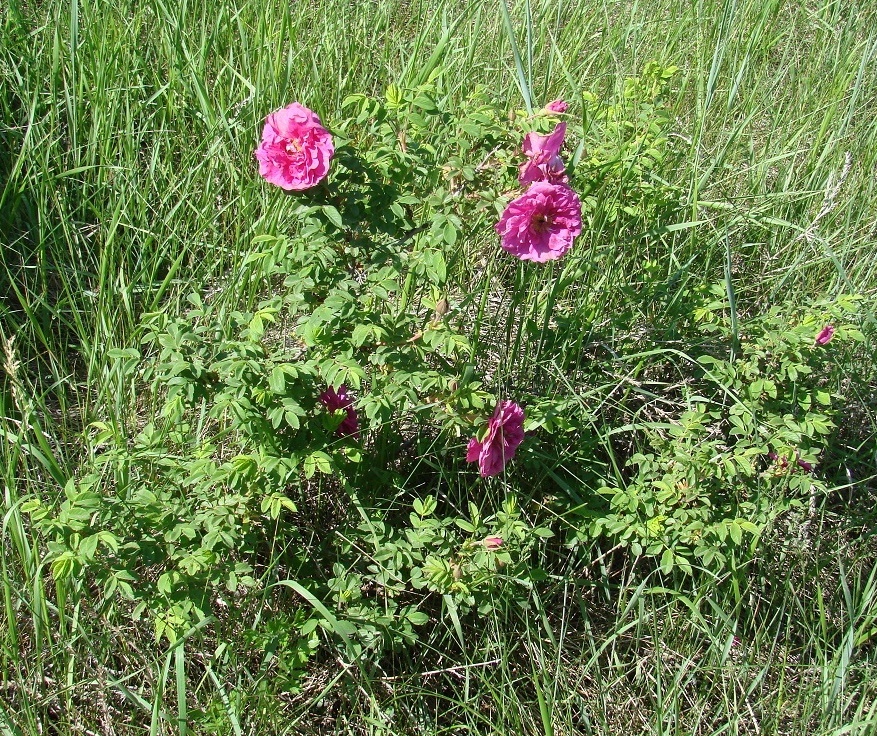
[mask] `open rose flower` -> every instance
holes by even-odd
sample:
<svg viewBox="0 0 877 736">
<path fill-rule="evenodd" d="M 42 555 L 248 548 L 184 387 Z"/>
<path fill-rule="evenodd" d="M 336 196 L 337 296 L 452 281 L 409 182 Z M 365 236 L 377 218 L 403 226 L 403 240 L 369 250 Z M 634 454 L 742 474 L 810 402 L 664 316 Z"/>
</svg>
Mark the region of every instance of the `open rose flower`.
<svg viewBox="0 0 877 736">
<path fill-rule="evenodd" d="M 833 337 L 835 330 L 833 325 L 828 324 L 820 331 L 816 337 L 815 341 L 817 345 L 824 345 L 831 341 Z"/>
<path fill-rule="evenodd" d="M 545 111 L 551 113 L 562 114 L 566 112 L 568 108 L 568 103 L 562 99 L 558 98 L 548 103 L 545 107 Z"/>
<path fill-rule="evenodd" d="M 565 165 L 559 156 L 559 152 L 564 140 L 566 129 L 566 123 L 559 123 L 551 134 L 542 135 L 532 131 L 525 136 L 523 144 L 523 151 L 529 160 L 520 166 L 519 177 L 520 184 L 524 184 L 541 181 L 548 181 L 552 183 L 567 183 L 568 179 L 565 171 Z"/>
<path fill-rule="evenodd" d="M 524 439 L 523 423 L 524 419 L 524 411 L 518 404 L 506 400 L 498 403 L 494 412 L 488 423 L 488 430 L 483 440 L 473 437 L 467 447 L 466 462 L 478 462 L 481 477 L 485 477 L 497 475 L 502 472 L 508 462 L 513 458 L 517 448 Z"/>
<path fill-rule="evenodd" d="M 333 413 L 339 410 L 344 410 L 347 414 L 336 429 L 336 435 L 340 437 L 351 436 L 355 439 L 359 439 L 358 416 L 353 406 L 353 400 L 348 393 L 345 385 L 341 385 L 337 391 L 331 386 L 319 395 L 319 399 L 329 412 Z"/>
<path fill-rule="evenodd" d="M 546 182 L 536 182 L 522 195 L 508 204 L 495 228 L 500 237 L 503 249 L 523 260 L 543 262 L 559 258 L 570 249 L 576 236 L 580 234 L 582 226 L 581 203 L 576 193 L 564 184 L 554 184 Z"/>
<path fill-rule="evenodd" d="M 334 154 L 334 147 L 331 135 L 322 125 L 318 116 L 311 110 L 296 102 L 272 113 L 266 119 L 260 144 L 254 153 L 259 162 L 259 173 L 269 182 L 288 191 L 299 191 L 311 188 L 324 179 L 328 173 L 330 161 Z"/>
</svg>

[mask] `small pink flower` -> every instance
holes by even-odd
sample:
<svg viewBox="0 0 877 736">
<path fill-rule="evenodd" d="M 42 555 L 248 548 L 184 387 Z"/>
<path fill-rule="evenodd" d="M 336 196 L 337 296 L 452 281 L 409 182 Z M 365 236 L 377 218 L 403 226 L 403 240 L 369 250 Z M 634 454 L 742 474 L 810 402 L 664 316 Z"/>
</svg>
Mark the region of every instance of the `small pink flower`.
<svg viewBox="0 0 877 736">
<path fill-rule="evenodd" d="M 554 113 L 562 114 L 566 112 L 568 108 L 568 103 L 562 99 L 558 98 L 548 103 L 545 107 L 545 111 L 549 112 Z"/>
<path fill-rule="evenodd" d="M 337 427 L 336 435 L 340 437 L 352 436 L 355 440 L 359 438 L 358 417 L 353 405 L 353 399 L 348 395 L 346 385 L 341 385 L 337 391 L 331 386 L 321 393 L 318 398 L 331 413 L 341 410 L 346 411 L 346 416 Z"/>
<path fill-rule="evenodd" d="M 322 125 L 318 116 L 311 110 L 295 102 L 288 106 L 275 111 L 266 118 L 261 142 L 254 153 L 259 162 L 259 172 L 267 181 L 289 191 L 310 189 L 326 177 L 331 159 L 334 154 L 334 147 L 331 135 Z"/>
<path fill-rule="evenodd" d="M 775 452 L 769 452 L 768 455 L 769 459 L 774 462 L 779 470 L 785 470 L 788 466 L 788 461 L 785 457 L 781 457 Z"/>
<path fill-rule="evenodd" d="M 535 132 L 530 132 L 525 136 L 523 144 L 523 151 L 529 160 L 520 166 L 519 179 L 521 185 L 540 181 L 548 181 L 552 183 L 567 183 L 568 179 L 565 172 L 565 166 L 559 155 L 566 131 L 566 123 L 559 123 L 553 132 L 547 135 L 542 135 Z"/>
<path fill-rule="evenodd" d="M 497 475 L 502 472 L 508 462 L 513 458 L 517 448 L 524 439 L 523 423 L 524 419 L 524 411 L 518 404 L 506 400 L 498 403 L 494 412 L 488 423 L 488 431 L 482 442 L 473 436 L 467 447 L 466 462 L 478 462 L 481 476 L 485 477 Z"/>
<path fill-rule="evenodd" d="M 796 464 L 806 472 L 809 473 L 813 472 L 813 464 L 805 460 L 800 457 L 800 453 L 796 451 Z"/>
<path fill-rule="evenodd" d="M 489 535 L 482 540 L 482 543 L 488 551 L 495 551 L 502 547 L 504 541 L 501 537 L 494 535 Z"/>
<path fill-rule="evenodd" d="M 554 184 L 546 182 L 538 182 L 531 185 L 528 191 L 508 204 L 495 228 L 500 237 L 502 248 L 522 260 L 543 262 L 559 258 L 570 249 L 576 236 L 580 234 L 582 228 L 581 203 L 576 193 L 564 184 Z"/>
<path fill-rule="evenodd" d="M 833 337 L 835 330 L 834 326 L 828 324 L 822 328 L 816 337 L 815 341 L 817 345 L 824 345 L 831 341 Z"/>
</svg>

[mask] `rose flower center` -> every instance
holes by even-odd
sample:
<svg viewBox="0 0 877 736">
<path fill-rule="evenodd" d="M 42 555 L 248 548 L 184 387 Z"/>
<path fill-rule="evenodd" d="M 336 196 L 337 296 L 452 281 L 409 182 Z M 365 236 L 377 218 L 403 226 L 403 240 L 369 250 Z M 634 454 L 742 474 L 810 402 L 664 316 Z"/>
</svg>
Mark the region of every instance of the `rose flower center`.
<svg viewBox="0 0 877 736">
<path fill-rule="evenodd" d="M 302 151 L 303 149 L 301 142 L 297 139 L 290 139 L 286 144 L 285 149 L 288 154 L 293 155 Z"/>
<path fill-rule="evenodd" d="M 541 234 L 549 230 L 551 226 L 552 222 L 551 218 L 545 213 L 539 212 L 534 214 L 531 220 L 531 226 L 534 232 Z"/>
</svg>

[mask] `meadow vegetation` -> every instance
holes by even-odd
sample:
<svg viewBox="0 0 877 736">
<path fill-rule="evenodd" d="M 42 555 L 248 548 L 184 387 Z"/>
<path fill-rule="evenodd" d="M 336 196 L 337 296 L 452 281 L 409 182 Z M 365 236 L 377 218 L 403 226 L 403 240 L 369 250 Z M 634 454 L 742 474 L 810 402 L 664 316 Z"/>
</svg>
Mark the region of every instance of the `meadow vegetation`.
<svg viewBox="0 0 877 736">
<path fill-rule="evenodd" d="M 877 7 L 864 0 L 642 0 L 520 0 L 514 3 L 417 0 L 246 2 L 239 0 L 7 0 L 0 9 L 0 453 L 2 480 L 0 660 L 0 734 L 568 734 L 868 734 L 877 732 L 877 436 L 875 299 L 877 279 Z M 564 123 L 564 201 L 581 203 L 581 233 L 542 263 L 518 259 L 494 226 L 521 193 L 522 142 Z M 294 102 L 315 111 L 334 141 L 329 173 L 286 193 L 262 179 L 254 154 L 267 115 Z M 489 452 L 514 432 L 513 459 Z"/>
</svg>

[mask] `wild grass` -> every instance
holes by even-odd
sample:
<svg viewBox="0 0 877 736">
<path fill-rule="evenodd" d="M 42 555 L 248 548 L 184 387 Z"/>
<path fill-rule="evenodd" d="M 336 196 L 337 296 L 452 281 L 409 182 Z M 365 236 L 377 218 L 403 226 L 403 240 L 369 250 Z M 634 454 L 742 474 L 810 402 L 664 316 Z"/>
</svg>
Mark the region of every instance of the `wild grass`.
<svg viewBox="0 0 877 736">
<path fill-rule="evenodd" d="M 300 99 L 331 121 L 348 94 L 420 82 L 432 75 L 449 104 L 459 103 L 479 84 L 502 95 L 512 110 L 564 96 L 580 114 L 583 89 L 608 96 L 652 59 L 681 67 L 672 103 L 675 156 L 661 174 L 681 189 L 684 214 L 674 235 L 630 233 L 606 216 L 618 193 L 600 191 L 594 221 L 575 246 L 596 265 L 582 270 L 557 264 L 558 287 L 524 279 L 496 253 L 491 233 L 474 233 L 458 255 L 452 281 L 480 305 L 476 344 L 497 385 L 544 381 L 572 385 L 582 376 L 568 366 L 606 359 L 606 370 L 579 392 L 595 416 L 588 430 L 610 458 L 617 449 L 614 427 L 639 418 L 619 394 L 639 394 L 639 406 L 661 407 L 661 382 L 627 381 L 626 367 L 608 360 L 613 346 L 663 325 L 688 284 L 723 280 L 734 285 L 740 314 L 756 314 L 778 300 L 861 292 L 872 327 L 877 289 L 877 10 L 871 2 L 714 0 L 456 2 L 449 0 L 304 1 L 166 0 L 10 0 L 0 8 L 0 376 L 0 469 L 3 475 L 0 646 L 0 734 L 224 733 L 526 734 L 865 734 L 877 732 L 876 577 L 874 561 L 875 433 L 873 341 L 848 357 L 843 369 L 854 396 L 832 448 L 849 475 L 817 511 L 807 539 L 779 523 L 750 568 L 691 585 L 635 566 L 611 549 L 546 549 L 538 563 L 549 571 L 551 584 L 522 608 L 500 601 L 486 619 L 442 617 L 415 651 L 368 670 L 332 656 L 312 661 L 298 692 L 276 691 L 264 667 L 240 642 L 266 617 L 290 615 L 298 600 L 290 593 L 251 601 L 168 648 L 155 643 L 150 627 L 97 612 L 89 595 L 70 601 L 45 567 L 45 551 L 20 507 L 27 498 L 55 499 L 80 465 L 88 423 L 109 420 L 130 431 L 142 418 L 135 386 L 122 389 L 107 350 L 137 345 L 139 315 L 159 309 L 174 313 L 193 289 L 236 303 L 253 297 L 238 270 L 254 235 L 274 230 L 291 212 L 256 175 L 252 154 L 266 112 Z M 506 320 L 504 284 L 521 284 L 533 305 L 533 329 Z M 631 303 L 647 260 L 667 279 L 661 302 Z M 555 305 L 589 312 L 587 340 L 580 326 L 556 337 L 548 318 Z M 564 469 L 566 487 L 587 476 L 588 457 L 573 457 Z M 620 309 L 632 309 L 629 335 L 607 331 Z M 466 488 L 445 477 L 450 503 L 464 503 Z M 489 353 L 495 335 L 508 351 L 504 362 Z"/>
</svg>

